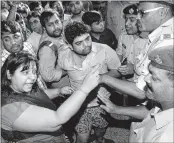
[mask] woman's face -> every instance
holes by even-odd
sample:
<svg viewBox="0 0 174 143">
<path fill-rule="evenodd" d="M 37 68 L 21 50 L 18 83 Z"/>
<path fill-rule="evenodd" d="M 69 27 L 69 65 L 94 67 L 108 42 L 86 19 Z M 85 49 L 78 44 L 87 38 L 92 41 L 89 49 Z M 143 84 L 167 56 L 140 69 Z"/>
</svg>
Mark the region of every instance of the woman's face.
<svg viewBox="0 0 174 143">
<path fill-rule="evenodd" d="M 11 86 L 14 91 L 21 93 L 26 92 L 26 93 L 31 91 L 32 89 L 33 84 L 36 82 L 37 76 L 37 70 L 36 63 L 33 61 L 31 61 L 28 69 L 23 69 L 24 65 L 22 65 L 18 68 L 16 70 L 13 75 L 10 75 L 8 70 L 7 72 L 8 78 L 10 81 L 11 79 Z"/>
</svg>

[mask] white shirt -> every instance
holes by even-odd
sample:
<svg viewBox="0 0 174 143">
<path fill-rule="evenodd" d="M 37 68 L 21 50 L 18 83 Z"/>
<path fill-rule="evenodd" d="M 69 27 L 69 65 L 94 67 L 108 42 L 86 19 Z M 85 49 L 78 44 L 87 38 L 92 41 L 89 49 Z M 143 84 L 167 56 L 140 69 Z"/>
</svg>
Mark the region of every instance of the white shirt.
<svg viewBox="0 0 174 143">
<path fill-rule="evenodd" d="M 156 142 L 154 143 L 161 142 L 173 142 L 173 116 L 174 108 L 169 109 L 164 111 L 160 111 L 160 108 L 156 107 L 152 109 L 147 116 L 141 123 L 137 122 L 132 123 L 131 127 L 130 140 L 128 141 L 133 142 Z"/>
</svg>

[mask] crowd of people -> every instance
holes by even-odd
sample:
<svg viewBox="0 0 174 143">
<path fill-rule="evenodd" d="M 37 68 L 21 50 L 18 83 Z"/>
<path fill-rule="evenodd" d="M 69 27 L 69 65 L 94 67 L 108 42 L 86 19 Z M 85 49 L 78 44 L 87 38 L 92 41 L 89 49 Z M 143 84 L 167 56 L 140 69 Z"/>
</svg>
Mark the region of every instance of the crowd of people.
<svg viewBox="0 0 174 143">
<path fill-rule="evenodd" d="M 129 142 L 174 142 L 173 138 L 174 76 L 174 31 L 173 26 L 174 2 L 169 0 L 163 1 L 141 1 L 129 4 L 124 7 L 121 12 L 125 22 L 124 29 L 117 40 L 114 32 L 107 27 L 106 12 L 108 2 L 90 1 L 1 1 L 1 113 L 1 141 L 5 143 L 7 142 L 32 143 L 88 143 L 94 140 L 97 143 L 113 143 L 114 141 L 104 138 L 107 129 L 110 123 L 105 117 L 113 114 L 128 116 L 136 120 L 131 124 Z M 116 105 L 110 98 L 119 94 L 128 100 L 125 106 Z M 91 137 L 92 131 L 95 136 L 93 140 Z M 136 102 L 130 106 L 130 102 Z"/>
</svg>

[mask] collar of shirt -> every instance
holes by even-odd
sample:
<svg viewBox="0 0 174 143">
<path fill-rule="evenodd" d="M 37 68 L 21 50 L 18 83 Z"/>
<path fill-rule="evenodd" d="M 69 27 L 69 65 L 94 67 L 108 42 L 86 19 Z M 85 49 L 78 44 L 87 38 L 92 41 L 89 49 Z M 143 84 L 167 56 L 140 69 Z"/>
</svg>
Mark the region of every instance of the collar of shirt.
<svg viewBox="0 0 174 143">
<path fill-rule="evenodd" d="M 6 55 L 10 55 L 10 53 L 5 49 L 3 49 L 2 53 L 2 57 Z"/>
<path fill-rule="evenodd" d="M 172 120 L 173 122 L 173 116 L 174 108 L 173 108 L 163 111 L 160 112 L 160 109 L 157 107 L 155 107 L 155 109 L 153 113 L 151 113 L 151 117 L 154 117 L 156 124 L 156 129 L 159 129 L 165 126 L 171 122 Z"/>
<path fill-rule="evenodd" d="M 161 35 L 160 33 L 162 32 L 163 28 L 164 27 L 168 27 L 169 26 L 173 27 L 173 25 L 174 17 L 173 17 L 160 26 L 150 34 L 148 35 L 150 42 L 154 41 L 157 37 Z M 170 29 L 173 31 L 172 29 L 174 28 Z"/>
<path fill-rule="evenodd" d="M 92 41 L 92 47 L 91 51 L 86 57 L 82 64 L 82 67 L 81 68 L 77 67 L 74 63 L 74 66 L 73 66 L 75 69 L 82 70 L 86 68 L 87 68 L 87 66 L 89 63 L 93 58 L 96 54 L 97 53 L 97 49 L 93 43 Z"/>
</svg>

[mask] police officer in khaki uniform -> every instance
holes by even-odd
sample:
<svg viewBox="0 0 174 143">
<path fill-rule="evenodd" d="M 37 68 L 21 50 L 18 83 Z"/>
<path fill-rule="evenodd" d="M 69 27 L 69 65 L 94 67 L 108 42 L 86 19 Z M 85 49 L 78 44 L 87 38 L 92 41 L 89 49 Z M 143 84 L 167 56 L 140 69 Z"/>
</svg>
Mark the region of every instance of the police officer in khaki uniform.
<svg viewBox="0 0 174 143">
<path fill-rule="evenodd" d="M 147 56 L 150 51 L 155 48 L 157 44 L 165 39 L 174 37 L 173 36 L 173 22 L 172 7 L 174 4 L 172 4 L 173 1 L 162 1 L 154 2 L 150 1 L 145 1 L 140 3 L 138 7 L 140 16 L 138 27 L 139 25 L 139 30 L 143 32 L 150 32 L 149 37 L 148 35 L 149 40 L 143 52 L 141 52 L 142 55 L 137 58 L 138 65 L 139 71 L 136 71 L 139 76 L 140 76 L 137 81 L 138 82 L 129 82 L 114 78 L 104 75 L 102 76 L 102 80 L 101 82 L 105 83 L 120 91 L 125 94 L 133 96 L 140 99 L 145 99 L 145 95 L 144 88 L 145 85 L 144 76 L 149 73 L 147 68 L 149 63 L 148 56 Z"/>
<path fill-rule="evenodd" d="M 158 48 L 154 49 L 148 54 L 148 58 L 150 61 L 149 67 L 148 65 L 149 72 L 150 73 L 145 76 L 146 86 L 146 96 L 147 98 L 159 103 L 160 107 L 156 106 L 149 111 L 144 117 L 142 122 L 138 122 L 132 123 L 131 127 L 130 138 L 129 142 L 173 142 L 173 124 L 174 102 L 174 85 L 174 48 L 172 42 L 174 39 L 166 39 L 157 45 Z M 107 112 L 112 113 L 120 114 L 125 113 L 125 109 L 126 107 L 121 108 L 115 105 L 110 101 L 107 98 L 100 96 L 100 99 L 106 104 L 100 106 L 107 111 Z M 133 111 L 133 107 L 128 109 L 127 112 L 131 112 Z"/>
<path fill-rule="evenodd" d="M 172 2 L 174 1 L 168 1 L 166 2 L 162 1 L 154 2 L 143 1 L 145 2 L 140 2 L 139 9 L 140 17 L 141 15 L 139 22 L 139 30 L 144 31 L 150 32 L 149 36 L 149 41 L 147 45 L 138 62 L 140 66 L 139 65 L 140 71 L 136 73 L 140 75 L 137 81 L 138 82 L 132 82 L 124 81 L 119 79 L 104 75 L 101 78 L 101 82 L 106 84 L 120 91 L 125 94 L 130 95 L 139 99 L 140 99 L 146 100 L 145 91 L 145 85 L 144 77 L 149 73 L 148 69 L 149 61 L 148 57 L 148 53 L 154 49 L 156 49 L 160 46 L 156 46 L 160 43 L 163 43 L 162 47 L 169 44 L 173 46 L 173 23 L 172 6 Z M 120 110 L 117 110 L 117 114 L 122 114 L 127 115 L 133 117 L 137 119 L 143 120 L 149 112 L 149 109 L 145 107 L 147 106 L 145 105 L 140 105 L 142 106 L 128 107 L 120 107 L 118 108 L 122 110 L 119 112 Z"/>
</svg>

